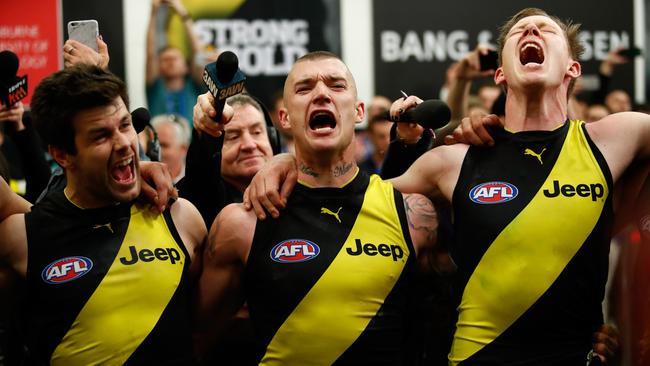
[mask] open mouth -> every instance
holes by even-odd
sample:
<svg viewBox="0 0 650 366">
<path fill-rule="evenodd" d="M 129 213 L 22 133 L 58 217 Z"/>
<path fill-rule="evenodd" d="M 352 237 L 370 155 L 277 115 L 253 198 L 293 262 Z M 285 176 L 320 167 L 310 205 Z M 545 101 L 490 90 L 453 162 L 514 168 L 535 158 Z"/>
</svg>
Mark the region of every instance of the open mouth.
<svg viewBox="0 0 650 366">
<path fill-rule="evenodd" d="M 531 42 L 527 42 L 523 44 L 520 50 L 520 61 L 522 65 L 526 65 L 530 63 L 541 64 L 544 62 L 544 53 L 542 48 L 538 44 Z"/>
<path fill-rule="evenodd" d="M 310 129 L 315 130 L 325 128 L 329 128 L 334 129 L 336 126 L 336 120 L 334 116 L 331 112 L 325 111 L 317 111 L 312 114 L 309 121 L 309 125 Z"/>
<path fill-rule="evenodd" d="M 111 170 L 111 176 L 115 181 L 119 183 L 126 184 L 130 183 L 134 180 L 135 174 L 134 175 L 135 170 L 134 161 L 133 157 L 126 159 L 119 162 L 114 165 Z"/>
</svg>

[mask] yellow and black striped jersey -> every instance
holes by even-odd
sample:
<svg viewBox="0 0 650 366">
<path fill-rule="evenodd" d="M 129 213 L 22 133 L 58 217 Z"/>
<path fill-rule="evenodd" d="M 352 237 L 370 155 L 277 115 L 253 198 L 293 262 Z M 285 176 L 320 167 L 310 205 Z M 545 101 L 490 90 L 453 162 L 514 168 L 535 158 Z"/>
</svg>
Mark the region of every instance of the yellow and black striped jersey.
<svg viewBox="0 0 650 366">
<path fill-rule="evenodd" d="M 144 205 L 124 204 L 97 209 L 80 209 L 70 203 L 61 191 L 49 195 L 25 216 L 28 244 L 28 264 L 26 280 L 25 322 L 30 350 L 39 363 L 56 365 L 189 364 L 193 362 L 188 274 L 190 258 L 172 221 L 169 210 L 159 215 L 152 214 Z"/>
<path fill-rule="evenodd" d="M 414 267 L 414 252 L 409 233 L 401 194 L 377 176 L 370 177 L 361 171 L 355 178 L 342 188 L 311 188 L 298 183 L 279 219 L 258 222 L 245 272 L 246 297 L 248 302 L 252 321 L 264 353 L 259 365 L 399 365 L 403 363 L 405 326 L 408 298 L 408 283 Z"/>
<path fill-rule="evenodd" d="M 592 346 L 592 334 L 603 321 L 601 307 L 608 268 L 608 255 L 612 221 L 611 193 L 613 184 L 610 171 L 602 155 L 588 135 L 583 122 L 569 121 L 555 130 L 512 133 L 504 130 L 495 131 L 496 145 L 490 148 L 470 147 L 464 160 L 453 198 L 455 242 L 451 250 L 459 271 L 459 318 L 449 359 L 451 365 L 572 365 L 585 364 L 587 355 Z"/>
</svg>

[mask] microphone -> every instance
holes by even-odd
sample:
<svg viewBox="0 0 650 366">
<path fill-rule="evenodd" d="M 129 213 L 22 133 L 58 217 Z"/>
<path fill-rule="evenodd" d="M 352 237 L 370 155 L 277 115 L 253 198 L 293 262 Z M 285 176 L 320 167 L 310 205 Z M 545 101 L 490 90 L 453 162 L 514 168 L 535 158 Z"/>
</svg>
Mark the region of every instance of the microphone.
<svg viewBox="0 0 650 366">
<path fill-rule="evenodd" d="M 142 132 L 149 124 L 151 117 L 150 113 L 147 109 L 143 107 L 139 107 L 131 112 L 132 122 L 135 129 L 138 133 Z"/>
<path fill-rule="evenodd" d="M 19 65 L 19 61 L 17 55 L 9 50 L 0 52 L 0 100 L 5 106 L 10 107 L 27 96 L 27 76 L 18 77 L 17 73 Z"/>
<path fill-rule="evenodd" d="M 451 118 L 451 112 L 446 103 L 440 100 L 426 100 L 419 104 L 414 108 L 405 112 L 399 116 L 399 120 L 395 122 L 415 122 L 426 128 L 435 129 L 441 128 L 447 124 Z M 384 119 L 391 121 L 389 110 L 380 114 Z"/>
<path fill-rule="evenodd" d="M 221 53 L 215 62 L 206 64 L 203 75 L 203 80 L 208 89 L 215 99 L 215 108 L 217 112 L 215 120 L 220 121 L 224 107 L 227 98 L 242 92 L 244 88 L 246 77 L 238 68 L 238 57 L 232 52 L 226 51 Z"/>
<path fill-rule="evenodd" d="M 131 112 L 132 122 L 137 133 L 143 132 L 148 126 L 149 136 L 145 154 L 153 161 L 161 161 L 160 149 L 160 143 L 156 131 L 150 124 L 151 115 L 147 108 L 140 107 Z"/>
</svg>

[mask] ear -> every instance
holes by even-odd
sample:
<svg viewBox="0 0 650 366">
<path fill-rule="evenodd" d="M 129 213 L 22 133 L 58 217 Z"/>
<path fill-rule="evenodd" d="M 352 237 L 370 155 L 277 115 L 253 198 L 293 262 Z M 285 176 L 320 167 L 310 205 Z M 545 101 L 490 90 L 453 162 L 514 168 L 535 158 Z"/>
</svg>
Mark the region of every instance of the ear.
<svg viewBox="0 0 650 366">
<path fill-rule="evenodd" d="M 579 62 L 572 60 L 570 60 L 567 72 L 567 75 L 574 79 L 578 78 L 581 74 L 581 66 Z"/>
<path fill-rule="evenodd" d="M 48 144 L 48 152 L 57 163 L 65 170 L 71 169 L 74 165 L 73 156 L 62 149 Z"/>
<path fill-rule="evenodd" d="M 286 108 L 283 107 L 278 110 L 279 122 L 282 127 L 282 128 L 287 130 L 291 129 L 291 121 L 290 123 L 288 112 Z"/>
<path fill-rule="evenodd" d="M 363 121 L 365 114 L 365 105 L 363 102 L 359 101 L 357 101 L 355 105 L 356 114 L 356 118 L 355 123 L 360 123 Z"/>
<path fill-rule="evenodd" d="M 506 86 L 505 73 L 504 75 L 503 69 L 504 68 L 500 67 L 495 71 L 494 77 L 494 81 L 496 85 L 501 85 Z"/>
</svg>

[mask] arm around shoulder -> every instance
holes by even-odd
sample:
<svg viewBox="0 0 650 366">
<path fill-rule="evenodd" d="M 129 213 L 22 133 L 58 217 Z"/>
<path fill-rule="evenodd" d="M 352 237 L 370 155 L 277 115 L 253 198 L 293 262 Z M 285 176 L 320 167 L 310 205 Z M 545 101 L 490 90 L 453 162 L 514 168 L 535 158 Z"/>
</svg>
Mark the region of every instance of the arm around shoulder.
<svg viewBox="0 0 650 366">
<path fill-rule="evenodd" d="M 457 144 L 449 146 L 440 146 L 427 152 L 415 161 L 408 169 L 405 173 L 398 177 L 389 180 L 394 186 L 398 190 L 403 193 L 418 193 L 423 194 L 429 197 L 436 197 L 441 194 L 450 202 L 457 179 L 460 172 L 460 168 L 468 146 L 461 144 Z"/>
</svg>

